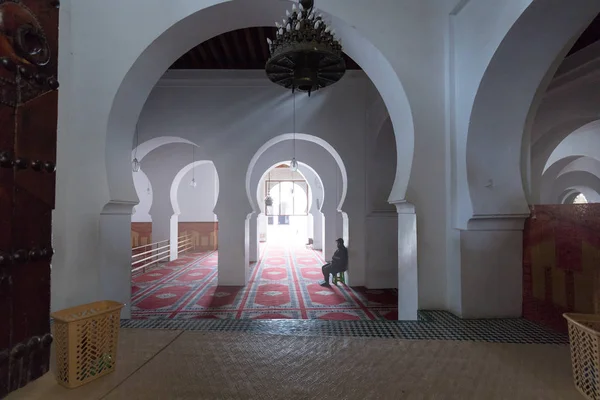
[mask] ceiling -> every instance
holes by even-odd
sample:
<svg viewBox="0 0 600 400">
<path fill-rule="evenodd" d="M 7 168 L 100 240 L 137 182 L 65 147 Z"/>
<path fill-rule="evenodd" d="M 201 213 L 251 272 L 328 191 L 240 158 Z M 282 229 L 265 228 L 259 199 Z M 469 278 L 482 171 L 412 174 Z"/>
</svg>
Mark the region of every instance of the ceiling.
<svg viewBox="0 0 600 400">
<path fill-rule="evenodd" d="M 252 69 L 264 69 L 266 62 L 269 57 L 269 50 L 266 37 L 275 38 L 275 27 L 256 27 L 237 30 L 225 33 L 215 37 L 195 47 L 181 57 L 172 65 L 169 69 L 239 69 L 243 70 Z M 344 54 L 348 71 L 361 69 L 351 58 Z"/>
<path fill-rule="evenodd" d="M 275 27 L 252 27 L 228 32 L 215 37 L 195 47 L 179 58 L 170 68 L 175 69 L 263 69 L 269 56 L 269 51 L 266 37 L 275 38 Z M 594 43 L 600 41 L 600 13 L 582 34 L 567 55 L 573 54 Z M 344 54 L 347 70 L 358 70 L 362 69 L 351 58 Z"/>
<path fill-rule="evenodd" d="M 575 53 L 592 44 L 600 40 L 600 14 L 598 14 L 588 27 L 582 34 L 574 45 L 569 52 L 568 55 Z"/>
</svg>

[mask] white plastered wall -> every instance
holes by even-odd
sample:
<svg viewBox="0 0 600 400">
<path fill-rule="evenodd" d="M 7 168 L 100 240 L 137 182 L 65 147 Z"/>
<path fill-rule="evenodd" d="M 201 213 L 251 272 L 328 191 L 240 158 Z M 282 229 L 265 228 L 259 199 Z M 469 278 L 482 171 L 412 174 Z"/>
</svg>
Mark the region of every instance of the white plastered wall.
<svg viewBox="0 0 600 400">
<path fill-rule="evenodd" d="M 522 232 L 524 220 L 529 213 L 525 188 L 529 186 L 529 148 L 531 141 L 530 131 L 534 116 L 553 75 L 572 44 L 600 10 L 600 3 L 593 0 L 577 0 L 570 2 L 550 0 L 525 0 L 506 2 L 480 0 L 460 2 L 452 14 L 450 26 L 449 67 L 449 123 L 451 131 L 454 172 L 450 181 L 454 188 L 452 198 L 455 215 L 454 227 L 460 229 L 460 234 L 449 234 L 449 241 L 460 244 L 460 253 L 449 255 L 452 260 L 448 272 L 448 303 L 451 310 L 464 317 L 520 316 L 522 307 Z"/>
<path fill-rule="evenodd" d="M 122 2 L 110 0 L 101 4 L 89 1 L 73 2 L 65 1 L 61 10 L 61 73 L 63 77 L 59 139 L 64 145 L 59 151 L 60 198 L 55 221 L 57 229 L 66 232 L 57 249 L 62 255 L 56 257 L 54 308 L 104 296 L 101 288 L 95 288 L 94 277 L 101 271 L 115 281 L 117 271 L 123 270 L 128 259 L 126 248 L 119 253 L 120 261 L 113 259 L 110 263 L 99 254 L 108 242 L 101 244 L 91 236 L 89 244 L 78 243 L 79 231 L 86 225 L 96 225 L 104 205 L 111 203 L 110 210 L 124 231 L 129 222 L 131 208 L 137 201 L 131 180 L 120 180 L 119 175 L 129 168 L 129 157 L 124 157 L 120 149 L 130 147 L 136 120 L 150 90 L 170 63 L 191 47 L 222 32 L 242 27 L 268 25 L 284 13 L 285 2 L 271 0 L 220 2 L 212 0 L 180 0 L 169 5 L 169 13 L 164 14 L 164 3 L 155 0 Z M 423 231 L 429 230 L 429 242 L 421 257 L 423 275 L 432 278 L 425 283 L 429 286 L 421 300 L 424 309 L 444 307 L 445 279 L 445 233 L 438 220 L 446 218 L 444 174 L 431 174 L 430 170 L 441 171 L 446 169 L 444 117 L 444 38 L 447 27 L 448 2 L 426 1 L 405 1 L 383 2 L 374 7 L 365 3 L 348 3 L 335 0 L 323 0 L 318 5 L 325 11 L 336 16 L 334 23 L 345 44 L 346 52 L 360 64 L 374 82 L 390 113 L 397 138 L 398 162 L 392 201 L 402 200 L 411 174 L 414 146 L 414 127 L 419 130 L 417 151 L 421 161 L 412 176 L 415 181 L 412 189 L 437 210 L 431 214 L 424 209 Z M 90 199 L 77 196 L 82 183 L 89 181 L 99 182 L 94 192 L 87 193 Z M 69 287 L 61 284 L 68 276 L 80 282 L 81 292 L 66 294 Z M 84 167 L 73 171 L 79 153 L 86 153 Z M 86 204 L 86 210 L 73 210 L 75 197 L 78 204 Z M 81 267 L 84 259 L 98 261 L 89 267 Z M 100 68 L 107 59 L 112 60 L 111 68 Z M 219 7 L 205 9 L 219 2 Z M 414 107 L 407 105 L 409 96 Z M 103 154 L 97 149 L 108 149 Z"/>
<path fill-rule="evenodd" d="M 54 217 L 56 254 L 53 265 L 53 309 L 109 297 L 127 303 L 129 299 L 127 268 L 131 251 L 120 243 L 128 241 L 131 209 L 137 202 L 132 179 L 124 175 L 128 170 L 135 123 L 152 88 L 169 65 L 191 47 L 218 34 L 242 27 L 270 25 L 284 13 L 285 2 L 270 0 L 243 1 L 199 0 L 177 0 L 170 3 L 166 14 L 164 2 L 157 0 L 106 0 L 102 2 L 63 0 L 61 8 L 60 101 L 57 194 L 57 209 Z M 418 249 L 419 269 L 419 308 L 448 308 L 462 315 L 507 315 L 501 303 L 483 300 L 485 285 L 465 298 L 467 281 L 477 288 L 477 280 L 460 280 L 475 270 L 461 268 L 465 259 L 460 259 L 461 238 L 452 230 L 460 219 L 465 224 L 474 214 L 500 215 L 490 208 L 506 203 L 500 199 L 491 201 L 488 208 L 470 213 L 471 198 L 484 195 L 475 205 L 488 204 L 486 193 L 490 169 L 505 170 L 496 163 L 483 168 L 471 186 L 467 180 L 467 130 L 480 131 L 466 121 L 488 121 L 485 109 L 505 110 L 501 104 L 476 108 L 478 118 L 470 118 L 481 88 L 497 81 L 493 76 L 481 85 L 484 74 L 500 70 L 512 79 L 524 69 L 512 74 L 501 68 L 487 68 L 504 37 L 530 1 L 501 2 L 482 0 L 461 1 L 413 0 L 382 1 L 377 3 L 321 0 L 318 6 L 335 17 L 333 22 L 344 41 L 347 53 L 363 67 L 382 96 L 393 123 L 398 154 L 394 187 L 389 200 L 401 203 L 409 188 L 410 200 L 417 206 L 419 234 L 426 239 Z M 584 27 L 585 23 L 577 12 L 586 13 L 594 7 L 593 1 L 578 0 L 561 18 Z M 482 154 L 482 162 L 500 146 L 482 137 L 481 143 L 474 142 L 472 154 Z M 541 26 L 565 34 L 566 27 L 549 19 L 531 25 L 533 32 Z M 483 257 L 471 260 L 473 267 L 494 256 L 494 250 L 481 243 Z M 490 122 L 493 136 L 504 137 L 504 130 L 516 131 L 520 129 Z M 239 211 L 231 226 L 245 225 L 249 209 Z M 513 181 L 520 175 L 511 164 L 509 199 L 518 187 Z M 522 196 L 515 196 L 515 210 L 499 210 L 521 213 L 527 208 Z M 554 37 L 524 41 L 525 33 L 518 31 L 513 40 L 539 44 Z M 235 189 L 225 187 L 219 197 L 244 195 Z M 463 313 L 465 303 L 477 303 L 484 309 Z M 479 279 L 494 281 L 493 270 L 482 270 Z M 501 296 L 512 299 L 509 308 L 514 310 L 515 286 Z M 511 136 L 507 148 L 520 148 L 521 141 Z M 506 42 L 515 52 L 538 56 Z M 244 235 L 236 238 L 238 247 L 244 247 Z M 451 14 L 457 3 L 467 6 Z M 497 85 L 511 87 L 499 77 Z M 491 85 L 490 96 L 499 88 Z M 504 186 L 493 191 L 496 196 Z M 417 242 L 398 239 L 402 243 Z"/>
</svg>

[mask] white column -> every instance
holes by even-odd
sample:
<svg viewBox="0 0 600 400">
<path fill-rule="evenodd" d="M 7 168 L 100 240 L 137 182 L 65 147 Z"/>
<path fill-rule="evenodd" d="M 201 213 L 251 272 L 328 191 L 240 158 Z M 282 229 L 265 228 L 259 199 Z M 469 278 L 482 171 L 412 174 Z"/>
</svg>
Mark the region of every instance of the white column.
<svg viewBox="0 0 600 400">
<path fill-rule="evenodd" d="M 176 174 L 179 169 L 179 165 L 169 165 L 167 168 L 159 159 L 151 158 L 142 160 L 142 168 L 146 174 L 152 185 L 152 204 L 149 213 L 152 218 L 152 242 L 156 243 L 161 241 L 170 240 L 169 248 L 170 254 L 169 259 L 172 261 L 178 259 L 178 215 L 174 215 L 173 206 L 171 200 L 171 185 Z M 161 243 L 161 247 L 165 245 Z"/>
<path fill-rule="evenodd" d="M 100 268 L 98 272 L 96 287 L 93 293 L 98 293 L 86 299 L 90 301 L 105 300 L 119 301 L 125 305 L 121 313 L 121 318 L 127 319 L 131 317 L 131 233 L 131 212 L 134 204 L 108 204 L 104 208 L 100 217 L 100 247 L 105 250 L 100 255 Z M 77 281 L 69 281 L 73 285 L 78 285 Z"/>
<path fill-rule="evenodd" d="M 398 282 L 398 215 L 397 211 L 383 212 L 374 212 L 367 216 L 366 227 L 366 237 L 365 239 L 367 251 L 366 271 L 366 287 L 369 289 L 382 289 L 397 288 Z"/>
<path fill-rule="evenodd" d="M 179 235 L 178 226 L 179 215 L 172 215 L 169 222 L 170 230 L 170 261 L 178 260 L 178 250 L 179 244 L 178 239 Z"/>
<path fill-rule="evenodd" d="M 253 212 L 249 219 L 249 262 L 258 262 L 258 256 L 259 252 L 258 250 L 259 246 L 258 233 L 258 216 L 256 212 Z"/>
<path fill-rule="evenodd" d="M 463 318 L 483 318 L 520 317 L 522 313 L 522 282 L 523 278 L 522 269 L 523 227 L 526 216 L 508 216 L 480 217 L 469 222 L 468 229 L 460 231 L 460 280 L 454 284 L 460 286 L 451 292 L 460 294 L 459 301 L 452 302 L 459 307 L 453 311 Z"/>
<path fill-rule="evenodd" d="M 395 205 L 398 213 L 398 320 L 418 320 L 418 283 L 417 244 L 417 225 L 415 208 L 412 204 L 405 202 L 398 202 L 393 204 Z"/>
<path fill-rule="evenodd" d="M 171 239 L 171 221 L 172 213 L 165 213 L 164 210 L 151 210 L 150 214 L 152 218 L 152 241 L 155 242 Z"/>
<path fill-rule="evenodd" d="M 323 216 L 324 228 L 324 239 L 322 245 L 323 256 L 326 260 L 330 260 L 334 253 L 336 244 L 335 241 L 339 236 L 337 234 L 336 224 L 336 220 L 337 212 L 333 206 L 329 207 L 324 206 Z"/>
<path fill-rule="evenodd" d="M 349 211 L 345 216 L 339 212 L 337 216 L 338 222 L 338 237 L 343 238 L 348 248 L 348 268 L 347 281 L 350 286 L 366 286 L 366 221 L 364 212 Z"/>
<path fill-rule="evenodd" d="M 323 250 L 324 225 L 324 218 L 322 213 L 318 210 L 314 210 L 311 212 L 313 219 L 313 248 L 317 250 Z"/>
<path fill-rule="evenodd" d="M 226 212 L 222 212 L 218 214 L 219 224 L 219 249 L 218 272 L 218 284 L 224 286 L 245 286 L 249 279 L 249 244 L 247 238 L 249 238 L 249 219 L 246 213 L 233 210 Z"/>
<path fill-rule="evenodd" d="M 215 210 L 219 223 L 219 249 L 218 272 L 218 284 L 225 286 L 245 286 L 249 278 L 249 260 L 250 216 L 253 212 L 246 194 L 245 175 L 246 171 L 237 167 L 231 158 L 225 157 L 221 159 L 215 159 L 215 165 L 219 174 L 219 196 Z"/>
<path fill-rule="evenodd" d="M 265 239 L 266 239 L 268 223 L 268 219 L 266 215 L 264 213 L 260 213 L 257 217 L 257 229 L 258 235 L 257 233 L 258 238 L 258 242 L 260 243 L 261 233 L 264 234 Z"/>
<path fill-rule="evenodd" d="M 175 216 L 175 226 L 172 225 L 172 218 L 174 217 L 168 194 L 165 194 L 163 190 L 155 190 L 153 203 L 149 213 L 152 218 L 152 242 L 155 243 L 170 240 L 170 260 L 172 261 L 177 259 L 177 238 L 178 234 L 177 223 L 177 216 Z M 165 243 L 161 243 L 161 247 L 167 244 Z"/>
</svg>

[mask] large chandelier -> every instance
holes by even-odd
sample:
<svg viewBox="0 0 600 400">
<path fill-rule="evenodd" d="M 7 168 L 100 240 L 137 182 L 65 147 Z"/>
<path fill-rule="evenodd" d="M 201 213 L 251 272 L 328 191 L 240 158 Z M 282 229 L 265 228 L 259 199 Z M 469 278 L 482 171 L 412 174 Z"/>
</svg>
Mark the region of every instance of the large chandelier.
<svg viewBox="0 0 600 400">
<path fill-rule="evenodd" d="M 267 62 L 265 67 L 268 78 L 273 82 L 288 89 L 297 90 L 310 94 L 317 90 L 331 85 L 339 81 L 345 73 L 346 67 L 342 51 L 341 41 L 335 38 L 335 33 L 325 22 L 322 15 L 314 9 L 314 0 L 300 0 L 298 7 L 294 4 L 291 11 L 286 11 L 287 17 L 283 19 L 283 24 L 276 23 L 277 29 L 275 40 L 267 39 L 271 56 Z"/>
</svg>

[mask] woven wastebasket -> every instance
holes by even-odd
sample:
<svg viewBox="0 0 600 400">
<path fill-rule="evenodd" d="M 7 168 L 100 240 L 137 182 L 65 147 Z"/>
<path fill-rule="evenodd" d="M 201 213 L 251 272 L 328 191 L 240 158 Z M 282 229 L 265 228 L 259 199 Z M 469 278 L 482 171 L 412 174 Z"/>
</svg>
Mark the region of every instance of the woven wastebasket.
<svg viewBox="0 0 600 400">
<path fill-rule="evenodd" d="M 120 324 L 120 314 L 123 304 L 113 301 L 99 301 L 59 311 L 51 314 L 54 320 L 54 332 L 56 355 L 56 378 L 58 383 L 69 388 L 75 388 L 114 371 L 116 366 L 117 347 Z"/>
<path fill-rule="evenodd" d="M 600 400 L 600 315 L 590 314 L 580 314 L 568 313 L 563 315 L 568 322 L 568 326 L 570 345 L 573 376 L 576 388 L 588 399 L 593 400 Z"/>
</svg>

